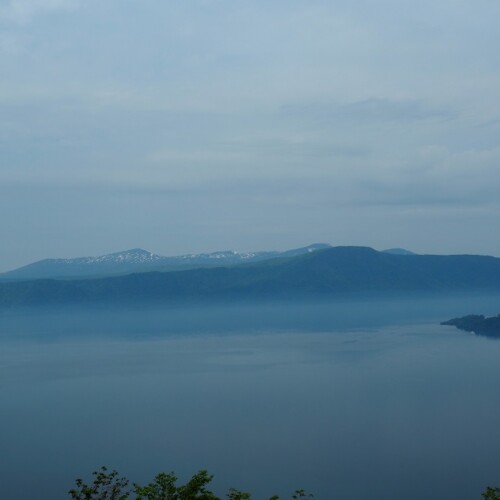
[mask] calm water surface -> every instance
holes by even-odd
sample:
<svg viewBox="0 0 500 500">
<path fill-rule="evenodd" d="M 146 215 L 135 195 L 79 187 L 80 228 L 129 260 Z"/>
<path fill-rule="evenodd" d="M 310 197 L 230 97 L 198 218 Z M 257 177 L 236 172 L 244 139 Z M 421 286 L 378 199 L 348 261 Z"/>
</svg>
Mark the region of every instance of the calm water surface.
<svg viewBox="0 0 500 500">
<path fill-rule="evenodd" d="M 215 475 L 213 489 L 221 495 L 231 486 L 254 492 L 256 500 L 268 498 L 272 493 L 287 495 L 299 486 L 313 492 L 319 500 L 400 500 L 477 500 L 487 484 L 500 484 L 500 390 L 500 343 L 438 325 L 440 320 L 473 312 L 498 315 L 500 307 L 499 297 L 477 297 L 466 299 L 426 300 L 192 308 L 139 311 L 27 311 L 0 314 L 0 480 L 3 499 L 64 499 L 76 476 L 86 477 L 103 463 L 138 482 L 149 482 L 157 472 L 175 470 L 183 480 L 203 467 Z"/>
</svg>

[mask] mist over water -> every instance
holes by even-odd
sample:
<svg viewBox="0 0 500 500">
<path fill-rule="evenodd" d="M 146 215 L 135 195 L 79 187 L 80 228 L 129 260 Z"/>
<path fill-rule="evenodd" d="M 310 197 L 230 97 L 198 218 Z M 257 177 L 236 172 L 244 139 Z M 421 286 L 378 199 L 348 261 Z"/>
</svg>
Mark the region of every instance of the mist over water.
<svg viewBox="0 0 500 500">
<path fill-rule="evenodd" d="M 487 484 L 500 484 L 498 446 L 500 441 L 498 381 L 500 373 L 500 343 L 438 325 L 441 320 L 474 312 L 488 315 L 500 313 L 500 297 L 479 296 L 323 303 L 224 305 L 137 310 L 36 310 L 0 314 L 0 481 L 5 499 L 64 498 L 76 477 L 90 478 L 90 472 L 105 464 L 138 482 L 149 482 L 159 471 L 176 471 L 183 480 L 203 467 L 215 475 L 213 490 L 222 495 L 231 486 L 253 492 L 257 500 L 275 493 L 287 497 L 298 486 L 314 493 L 317 499 L 357 500 L 478 499 Z"/>
</svg>

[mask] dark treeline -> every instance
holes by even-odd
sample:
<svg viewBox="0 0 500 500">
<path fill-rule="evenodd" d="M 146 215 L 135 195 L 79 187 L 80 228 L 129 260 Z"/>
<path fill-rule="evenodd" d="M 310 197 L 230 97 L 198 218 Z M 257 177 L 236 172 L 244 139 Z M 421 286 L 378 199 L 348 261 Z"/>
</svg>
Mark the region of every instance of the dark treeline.
<svg viewBox="0 0 500 500">
<path fill-rule="evenodd" d="M 183 485 L 178 485 L 175 473 L 159 473 L 152 482 L 144 486 L 135 483 L 131 485 L 128 479 L 119 475 L 117 471 L 108 472 L 107 467 L 101 467 L 100 471 L 93 472 L 94 480 L 87 485 L 82 479 L 76 479 L 76 487 L 68 492 L 72 500 L 124 500 L 132 497 L 138 500 L 223 500 L 207 488 L 213 477 L 206 470 L 202 470 L 197 473 Z M 251 500 L 251 493 L 241 491 L 231 487 L 225 497 L 229 500 Z M 290 497 L 295 500 L 302 499 L 312 499 L 314 495 L 306 493 L 303 489 L 298 489 Z M 272 495 L 269 500 L 279 500 L 279 496 Z"/>
<path fill-rule="evenodd" d="M 213 477 L 206 470 L 202 470 L 197 473 L 184 485 L 177 485 L 177 478 L 174 473 L 159 473 L 152 482 L 144 486 L 135 483 L 131 485 L 128 479 L 119 475 L 117 471 L 108 472 L 107 467 L 102 467 L 99 471 L 93 473 L 94 480 L 87 485 L 82 479 L 76 479 L 76 487 L 70 490 L 69 494 L 72 500 L 124 500 L 135 497 L 136 500 L 220 500 L 224 498 L 228 500 L 252 500 L 251 493 L 230 488 L 225 497 L 219 497 L 207 488 Z M 482 494 L 483 500 L 500 500 L 500 487 L 494 487 L 488 486 Z M 291 496 L 292 500 L 311 499 L 315 496 L 301 489 L 297 489 Z M 280 496 L 272 495 L 268 500 L 279 500 Z"/>
<path fill-rule="evenodd" d="M 183 271 L 138 273 L 123 276 L 94 279 L 64 280 L 38 280 L 0 283 L 0 307 L 67 304 L 153 302 L 169 303 L 177 301 L 232 300 L 250 300 L 342 296 L 385 293 L 390 294 L 429 292 L 440 293 L 500 290 L 500 258 L 461 255 L 443 256 L 421 255 L 398 255 L 380 252 L 364 247 L 335 247 L 299 256 L 231 267 L 196 269 Z"/>
<path fill-rule="evenodd" d="M 496 338 L 500 338 L 500 315 L 490 317 L 486 317 L 483 315 L 470 315 L 451 319 L 440 324 L 455 326 L 459 329 L 466 331 L 475 333 L 479 335 Z"/>
</svg>

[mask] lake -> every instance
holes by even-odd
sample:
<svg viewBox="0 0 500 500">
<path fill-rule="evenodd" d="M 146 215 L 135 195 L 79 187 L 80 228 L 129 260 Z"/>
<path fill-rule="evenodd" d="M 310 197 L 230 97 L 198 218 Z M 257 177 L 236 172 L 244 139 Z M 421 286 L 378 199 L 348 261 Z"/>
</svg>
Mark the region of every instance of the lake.
<svg viewBox="0 0 500 500">
<path fill-rule="evenodd" d="M 118 310 L 29 310 L 0 313 L 0 480 L 3 499 L 63 499 L 77 476 L 90 479 L 90 473 L 103 464 L 140 483 L 148 482 L 160 471 L 174 471 L 184 480 L 201 468 L 216 475 L 211 488 L 222 497 L 230 486 L 253 492 L 256 500 L 279 494 L 288 499 L 295 488 L 304 488 L 323 500 L 443 500 L 479 500 L 486 484 L 500 485 L 500 390 L 500 342 L 439 325 L 442 320 L 471 313 L 499 314 L 500 296 L 341 301 L 318 303 L 224 305 Z"/>
</svg>

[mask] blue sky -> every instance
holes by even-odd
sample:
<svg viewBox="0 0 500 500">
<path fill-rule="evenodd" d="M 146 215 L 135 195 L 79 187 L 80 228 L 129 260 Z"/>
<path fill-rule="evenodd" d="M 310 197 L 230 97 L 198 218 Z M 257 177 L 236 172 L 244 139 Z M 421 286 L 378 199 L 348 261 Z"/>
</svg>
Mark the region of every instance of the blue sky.
<svg viewBox="0 0 500 500">
<path fill-rule="evenodd" d="M 500 59 L 499 0 L 383 1 L 331 1 L 139 0 L 0 0 L 0 271 L 43 258 L 97 255 L 139 246 L 163 255 L 229 249 L 239 250 L 284 249 L 319 241 L 339 245 L 368 245 L 379 249 L 400 246 L 424 253 L 475 253 L 500 255 Z"/>
</svg>

